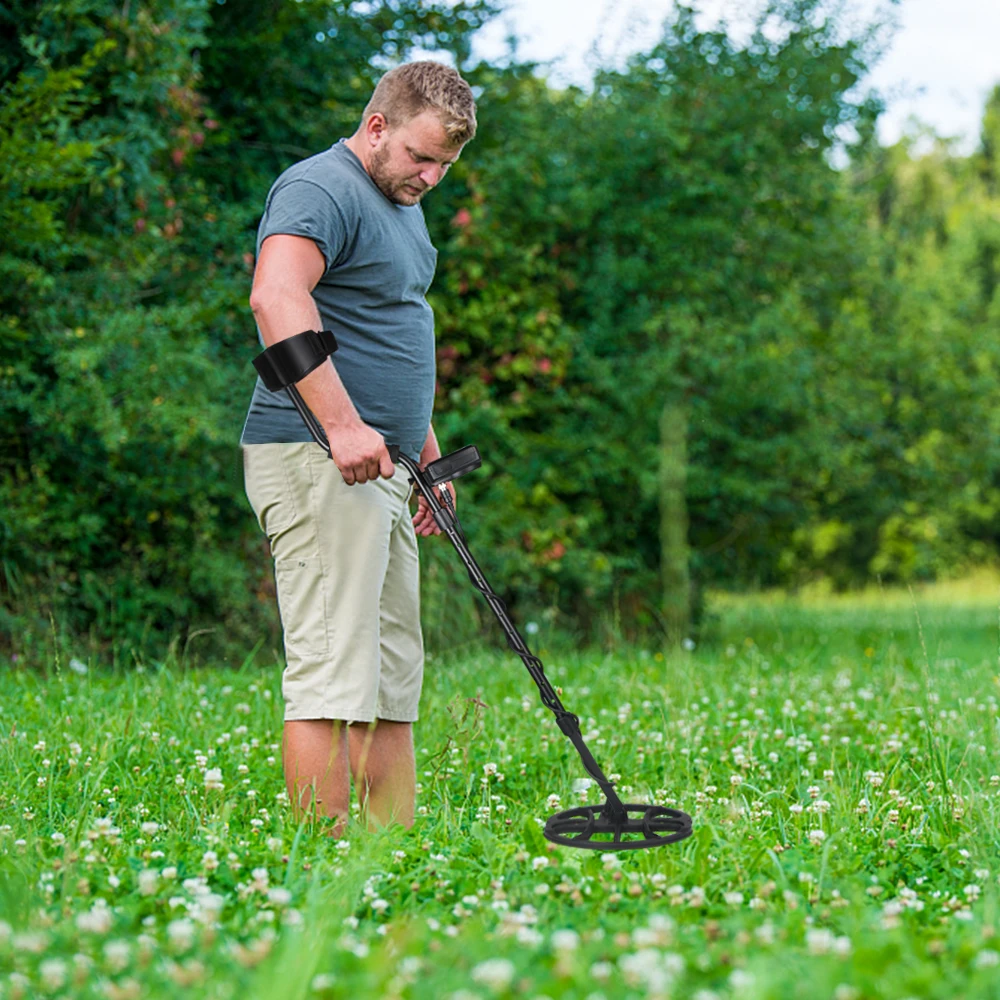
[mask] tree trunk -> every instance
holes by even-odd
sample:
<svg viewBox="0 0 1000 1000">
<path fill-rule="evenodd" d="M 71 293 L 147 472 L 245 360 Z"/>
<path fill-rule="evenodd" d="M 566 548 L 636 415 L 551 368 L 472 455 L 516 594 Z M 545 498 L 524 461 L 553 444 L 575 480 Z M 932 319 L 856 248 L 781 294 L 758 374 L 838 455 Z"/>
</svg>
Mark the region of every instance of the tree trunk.
<svg viewBox="0 0 1000 1000">
<path fill-rule="evenodd" d="M 660 535 L 662 610 L 668 641 L 673 644 L 680 642 L 690 634 L 691 588 L 689 571 L 688 522 L 686 499 L 687 463 L 687 444 L 689 412 L 687 403 L 682 400 L 665 403 L 660 418 Z"/>
</svg>

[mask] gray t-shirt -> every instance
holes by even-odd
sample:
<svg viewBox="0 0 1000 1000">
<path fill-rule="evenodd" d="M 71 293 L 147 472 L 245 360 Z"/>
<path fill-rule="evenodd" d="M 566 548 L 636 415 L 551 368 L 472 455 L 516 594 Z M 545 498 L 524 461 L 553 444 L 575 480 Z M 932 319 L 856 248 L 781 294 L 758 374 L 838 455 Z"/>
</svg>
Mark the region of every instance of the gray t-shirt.
<svg viewBox="0 0 1000 1000">
<path fill-rule="evenodd" d="M 331 359 L 361 419 L 414 459 L 418 459 L 430 426 L 435 388 L 434 316 L 425 296 L 434 274 L 437 252 L 431 243 L 420 206 L 398 206 L 383 195 L 343 139 L 329 149 L 289 167 L 270 190 L 257 235 L 257 254 L 268 235 L 287 234 L 313 239 L 322 253 L 328 267 L 312 293 L 325 329 L 333 330 L 340 347 Z M 309 442 L 313 439 L 285 392 L 270 393 L 258 377 L 240 443 Z"/>
</svg>

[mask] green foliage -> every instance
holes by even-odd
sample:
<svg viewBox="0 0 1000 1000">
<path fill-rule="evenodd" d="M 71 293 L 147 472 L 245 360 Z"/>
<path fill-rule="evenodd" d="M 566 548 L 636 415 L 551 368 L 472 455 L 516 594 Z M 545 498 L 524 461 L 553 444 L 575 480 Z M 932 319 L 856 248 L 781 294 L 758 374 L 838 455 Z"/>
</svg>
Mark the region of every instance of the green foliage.
<svg viewBox="0 0 1000 1000">
<path fill-rule="evenodd" d="M 277 638 L 270 564 L 243 494 L 237 440 L 252 383 L 253 325 L 247 305 L 255 227 L 267 189 L 281 169 L 352 131 L 379 72 L 416 49 L 451 52 L 478 91 L 480 131 L 425 209 L 440 256 L 432 298 L 438 325 L 437 433 L 444 448 L 477 443 L 485 468 L 460 484 L 460 510 L 475 555 L 516 614 L 592 634 L 607 621 L 633 635 L 662 627 L 658 420 L 666 405 L 689 413 L 687 498 L 694 587 L 797 584 L 821 577 L 845 587 L 871 578 L 919 580 L 996 558 L 1000 491 L 997 410 L 1000 243 L 1000 90 L 987 105 L 981 147 L 969 157 L 932 138 L 880 149 L 873 139 L 879 101 L 859 94 L 881 40 L 876 26 L 852 32 L 818 0 L 773 0 L 743 43 L 699 26 L 694 10 L 678 5 L 653 48 L 595 76 L 593 90 L 554 90 L 528 65 L 468 65 L 471 35 L 498 9 L 492 2 L 167 0 L 142 5 L 50 0 L 5 6 L 0 44 L 0 283 L 0 620 L 11 644 L 36 644 L 52 627 L 126 644 L 212 630 L 217 641 Z M 430 640 L 443 644 L 491 623 L 448 545 L 436 539 L 424 547 L 424 604 Z"/>
</svg>

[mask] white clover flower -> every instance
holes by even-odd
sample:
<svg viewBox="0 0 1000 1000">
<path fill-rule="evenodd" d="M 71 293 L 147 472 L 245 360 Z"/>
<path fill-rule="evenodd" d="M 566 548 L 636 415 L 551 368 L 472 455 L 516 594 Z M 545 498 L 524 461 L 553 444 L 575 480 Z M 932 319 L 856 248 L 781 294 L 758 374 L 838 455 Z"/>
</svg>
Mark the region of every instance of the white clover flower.
<svg viewBox="0 0 1000 1000">
<path fill-rule="evenodd" d="M 336 982 L 336 976 L 332 973 L 324 973 L 315 976 L 312 980 L 310 987 L 313 992 L 326 992 L 332 989 Z"/>
<path fill-rule="evenodd" d="M 548 857 L 544 856 L 536 856 L 532 861 L 532 868 L 536 871 L 546 867 L 550 864 Z"/>
<path fill-rule="evenodd" d="M 43 986 L 49 991 L 53 992 L 59 989 L 65 984 L 67 973 L 67 967 L 65 961 L 57 958 L 53 958 L 42 961 L 39 967 L 39 977 Z"/>
<path fill-rule="evenodd" d="M 97 899 L 89 911 L 78 914 L 76 918 L 77 928 L 82 931 L 98 934 L 104 934 L 109 931 L 113 923 L 113 914 L 103 899 Z"/>
<path fill-rule="evenodd" d="M 155 894 L 157 888 L 159 877 L 158 873 L 154 870 L 150 869 L 144 869 L 138 873 L 137 880 L 140 895 L 147 896 Z"/>
<path fill-rule="evenodd" d="M 36 931 L 27 931 L 15 935 L 13 939 L 13 946 L 15 951 L 26 951 L 35 954 L 40 954 L 45 951 L 49 943 L 48 937 L 44 932 Z"/>
<path fill-rule="evenodd" d="M 590 968 L 589 972 L 591 977 L 599 981 L 605 981 L 610 978 L 615 968 L 608 961 L 601 961 L 593 964 Z"/>
<path fill-rule="evenodd" d="M 557 794 L 554 793 L 549 795 L 546 801 L 547 808 L 551 810 L 559 808 L 561 804 L 561 797 Z"/>
<path fill-rule="evenodd" d="M 735 969 L 731 974 L 728 981 L 731 989 L 735 992 L 739 992 L 749 989 L 754 985 L 755 979 L 752 973 L 742 969 Z"/>
<path fill-rule="evenodd" d="M 738 891 L 733 891 L 731 892 L 726 892 L 723 897 L 726 903 L 731 906 L 740 906 L 744 901 L 744 894 Z"/>
<path fill-rule="evenodd" d="M 989 968 L 994 968 L 1000 965 L 1000 953 L 990 949 L 984 949 L 978 953 L 973 961 L 973 966 L 978 969 Z"/>
<path fill-rule="evenodd" d="M 474 967 L 471 974 L 473 981 L 483 984 L 495 990 L 502 990 L 509 986 L 515 974 L 515 965 L 510 961 L 503 958 L 493 958 L 480 963 Z"/>
<path fill-rule="evenodd" d="M 104 945 L 103 952 L 105 959 L 110 970 L 116 973 L 123 971 L 127 966 L 130 960 L 131 950 L 130 946 L 127 941 L 118 940 L 108 942 Z"/>
<path fill-rule="evenodd" d="M 516 934 L 516 939 L 519 943 L 528 947 L 536 947 L 540 946 L 544 939 L 543 935 L 535 928 L 526 926 L 518 927 Z"/>
<path fill-rule="evenodd" d="M 828 835 L 822 829 L 811 829 L 808 834 L 809 842 L 815 846 L 822 844 Z"/>
<path fill-rule="evenodd" d="M 221 768 L 208 768 L 204 774 L 204 787 L 208 790 L 218 790 L 220 791 L 224 789 L 224 784 L 222 780 L 222 773 Z"/>
<path fill-rule="evenodd" d="M 562 929 L 553 932 L 550 939 L 552 948 L 557 951 L 571 951 L 576 950 L 580 942 L 579 934 L 571 929 Z"/>
<path fill-rule="evenodd" d="M 372 910 L 377 913 L 384 913 L 390 906 L 389 902 L 380 898 L 372 900 L 371 906 Z"/>
<path fill-rule="evenodd" d="M 186 950 L 191 947 L 194 942 L 195 932 L 195 925 L 190 919 L 182 918 L 171 921 L 166 928 L 167 937 L 171 945 L 180 950 Z"/>
<path fill-rule="evenodd" d="M 291 902 L 292 894 L 289 890 L 283 887 L 275 887 L 268 890 L 267 897 L 270 903 L 277 906 L 286 906 Z"/>
<path fill-rule="evenodd" d="M 483 765 L 483 769 L 484 775 L 488 777 L 497 774 L 497 765 L 491 762 Z"/>
<path fill-rule="evenodd" d="M 163 868 L 161 874 L 164 879 L 171 880 L 176 879 L 178 872 L 176 866 L 168 866 Z"/>
<path fill-rule="evenodd" d="M 153 836 L 159 831 L 160 827 L 159 823 L 151 821 L 146 821 L 141 824 L 140 829 L 143 834 L 147 836 Z"/>
</svg>

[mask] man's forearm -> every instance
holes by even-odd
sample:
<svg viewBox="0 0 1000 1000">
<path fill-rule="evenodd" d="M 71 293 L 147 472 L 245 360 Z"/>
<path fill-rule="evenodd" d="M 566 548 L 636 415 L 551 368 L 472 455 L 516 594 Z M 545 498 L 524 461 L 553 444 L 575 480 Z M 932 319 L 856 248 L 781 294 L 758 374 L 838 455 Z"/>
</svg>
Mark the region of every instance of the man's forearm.
<svg viewBox="0 0 1000 1000">
<path fill-rule="evenodd" d="M 431 425 L 420 455 L 420 465 L 426 465 L 441 457 L 441 451 L 434 432 L 433 426 Z"/>
<path fill-rule="evenodd" d="M 324 363 L 297 384 L 301 395 L 324 429 L 329 430 L 362 422 L 332 363 Z M 307 330 L 322 330 L 322 322 L 311 295 L 286 295 L 279 300 L 259 300 L 252 303 L 255 318 L 266 347 Z"/>
</svg>

